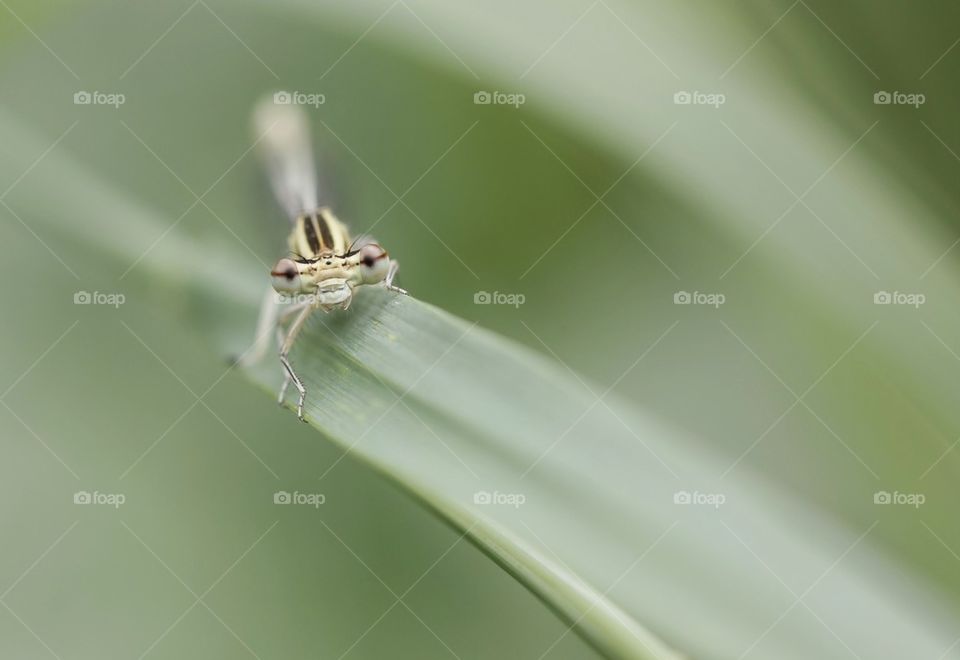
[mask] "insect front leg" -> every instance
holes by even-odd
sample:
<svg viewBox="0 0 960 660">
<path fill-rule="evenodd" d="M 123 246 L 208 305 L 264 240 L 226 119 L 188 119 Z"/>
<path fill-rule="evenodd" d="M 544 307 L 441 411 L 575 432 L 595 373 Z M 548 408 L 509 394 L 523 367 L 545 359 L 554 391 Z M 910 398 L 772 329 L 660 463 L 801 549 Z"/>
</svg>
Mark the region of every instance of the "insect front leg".
<svg viewBox="0 0 960 660">
<path fill-rule="evenodd" d="M 278 323 L 279 304 L 276 293 L 272 288 L 268 288 L 263 298 L 260 309 L 253 344 L 237 360 L 238 364 L 249 367 L 260 361 L 269 350 L 270 342 L 269 336 L 271 331 Z"/>
<path fill-rule="evenodd" d="M 393 285 L 393 281 L 399 269 L 399 263 L 395 260 L 391 260 L 387 274 L 384 280 L 385 286 L 388 290 L 396 292 L 405 295 L 409 294 L 406 290 L 397 286 Z"/>
<path fill-rule="evenodd" d="M 287 389 L 291 381 L 290 376 L 286 368 L 283 368 L 283 381 L 278 396 L 277 403 L 282 406 L 284 402 Z M 277 350 L 282 350 L 284 339 L 284 334 L 278 323 L 276 331 Z"/>
<path fill-rule="evenodd" d="M 275 333 L 278 351 L 282 349 L 285 336 L 282 327 L 292 316 L 312 304 L 308 302 L 303 302 L 288 307 L 278 314 L 273 314 L 276 318 Z M 283 370 L 283 381 L 278 396 L 278 404 L 282 405 L 285 399 L 287 389 L 291 380 L 285 367 Z"/>
<path fill-rule="evenodd" d="M 289 362 L 288 355 L 298 335 L 302 329 L 308 317 L 313 311 L 313 307 L 308 305 L 302 309 L 291 325 L 281 346 L 280 351 L 280 361 L 299 393 L 297 413 L 300 420 L 305 421 L 303 415 L 303 405 L 306 393 L 305 387 Z"/>
</svg>

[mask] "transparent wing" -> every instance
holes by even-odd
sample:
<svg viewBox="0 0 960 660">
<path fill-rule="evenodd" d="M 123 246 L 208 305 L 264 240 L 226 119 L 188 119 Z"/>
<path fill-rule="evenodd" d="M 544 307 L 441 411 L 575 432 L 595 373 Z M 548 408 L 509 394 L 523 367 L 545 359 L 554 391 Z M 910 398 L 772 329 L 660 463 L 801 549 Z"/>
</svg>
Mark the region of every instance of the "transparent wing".
<svg viewBox="0 0 960 660">
<path fill-rule="evenodd" d="M 310 130 L 305 111 L 297 105 L 283 103 L 285 93 L 280 92 L 262 99 L 254 110 L 254 127 L 270 184 L 276 198 L 292 221 L 304 211 L 312 211 L 318 207 L 317 173 L 313 156 Z"/>
</svg>

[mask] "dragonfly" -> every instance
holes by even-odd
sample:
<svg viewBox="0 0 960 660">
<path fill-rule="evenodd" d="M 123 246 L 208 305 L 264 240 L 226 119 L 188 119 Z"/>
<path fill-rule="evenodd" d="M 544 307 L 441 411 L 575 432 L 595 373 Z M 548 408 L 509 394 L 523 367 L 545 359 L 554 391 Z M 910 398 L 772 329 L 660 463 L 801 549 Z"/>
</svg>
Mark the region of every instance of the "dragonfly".
<svg viewBox="0 0 960 660">
<path fill-rule="evenodd" d="M 393 284 L 399 265 L 374 239 L 364 235 L 352 240 L 347 226 L 321 201 L 308 117 L 305 111 L 296 105 L 278 103 L 272 95 L 256 105 L 253 120 L 270 188 L 292 224 L 288 240 L 289 256 L 279 259 L 270 271 L 271 286 L 267 291 L 261 307 L 254 346 L 242 360 L 246 365 L 258 362 L 269 349 L 271 330 L 274 334 L 284 375 L 277 402 L 283 406 L 290 383 L 298 390 L 297 415 L 302 422 L 307 389 L 288 358 L 292 347 L 311 314 L 317 311 L 347 310 L 358 287 L 378 284 L 393 292 L 406 295 L 405 290 Z"/>
</svg>

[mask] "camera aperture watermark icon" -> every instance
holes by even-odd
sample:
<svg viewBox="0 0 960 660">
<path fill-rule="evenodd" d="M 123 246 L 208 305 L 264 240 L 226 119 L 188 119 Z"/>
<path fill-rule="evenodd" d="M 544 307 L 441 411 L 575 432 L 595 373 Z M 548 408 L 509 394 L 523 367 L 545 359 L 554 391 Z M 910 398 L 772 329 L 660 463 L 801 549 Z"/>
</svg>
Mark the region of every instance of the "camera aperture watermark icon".
<svg viewBox="0 0 960 660">
<path fill-rule="evenodd" d="M 474 93 L 472 102 L 476 105 L 508 105 L 517 108 L 526 103 L 526 97 L 523 93 L 495 91 L 491 92 L 482 90 Z"/>
<path fill-rule="evenodd" d="M 303 493 L 299 491 L 287 492 L 289 491 L 278 491 L 273 494 L 273 503 L 279 505 L 303 505 L 312 506 L 318 508 L 327 501 L 324 493 Z"/>
<path fill-rule="evenodd" d="M 726 103 L 726 98 L 725 94 L 719 93 L 712 93 L 697 91 L 689 91 L 681 90 L 673 94 L 673 103 L 676 105 L 705 105 L 717 108 Z"/>
<path fill-rule="evenodd" d="M 74 293 L 73 299 L 74 305 L 101 305 L 112 306 L 116 308 L 124 304 L 126 299 L 124 294 L 120 293 L 78 291 Z"/>
<path fill-rule="evenodd" d="M 103 493 L 99 491 L 78 491 L 73 494 L 73 503 L 79 505 L 103 505 L 112 506 L 117 509 L 124 504 L 126 499 L 125 494 L 121 493 Z"/>
<path fill-rule="evenodd" d="M 872 98 L 875 105 L 905 105 L 912 106 L 916 109 L 926 103 L 926 96 L 921 93 L 909 93 L 897 91 L 892 92 L 882 91 L 877 91 Z"/>
<path fill-rule="evenodd" d="M 926 296 L 922 293 L 911 293 L 896 291 L 891 292 L 885 291 L 874 292 L 873 301 L 875 305 L 898 305 L 911 306 L 917 309 L 926 302 Z"/>
<path fill-rule="evenodd" d="M 473 503 L 479 505 L 500 505 L 511 506 L 518 510 L 526 501 L 526 496 L 522 493 L 506 493 L 498 491 L 478 491 L 473 494 Z"/>
<path fill-rule="evenodd" d="M 717 308 L 726 303 L 726 298 L 724 294 L 720 293 L 711 293 L 695 291 L 694 292 L 678 291 L 673 295 L 673 301 L 675 305 L 695 305 L 710 306 Z"/>
<path fill-rule="evenodd" d="M 679 505 L 688 505 L 711 506 L 718 510 L 722 504 L 726 504 L 726 495 L 722 493 L 708 493 L 697 491 L 690 491 L 682 490 L 673 493 L 673 503 Z"/>
<path fill-rule="evenodd" d="M 877 505 L 900 505 L 911 506 L 918 508 L 925 503 L 926 499 L 924 493 L 903 493 L 899 491 L 876 491 L 873 496 L 873 502 Z"/>
<path fill-rule="evenodd" d="M 82 90 L 73 93 L 73 103 L 76 105 L 88 105 L 111 106 L 117 109 L 126 102 L 126 96 L 121 93 L 96 91 L 86 91 Z"/>
<path fill-rule="evenodd" d="M 477 291 L 474 295 L 474 304 L 481 305 L 508 305 L 517 308 L 525 303 L 525 295 L 520 293 L 508 293 L 496 291 L 492 292 L 484 291 Z"/>
<path fill-rule="evenodd" d="M 298 105 L 302 106 L 307 105 L 316 108 L 325 103 L 326 99 L 324 94 L 315 92 L 308 92 L 296 91 L 278 91 L 274 93 L 273 98 L 274 105 Z"/>
</svg>

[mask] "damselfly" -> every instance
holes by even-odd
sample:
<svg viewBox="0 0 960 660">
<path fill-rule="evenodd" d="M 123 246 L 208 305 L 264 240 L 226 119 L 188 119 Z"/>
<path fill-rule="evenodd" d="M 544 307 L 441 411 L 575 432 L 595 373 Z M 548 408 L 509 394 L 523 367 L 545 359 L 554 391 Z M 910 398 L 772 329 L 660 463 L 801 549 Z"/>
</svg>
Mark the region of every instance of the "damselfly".
<svg viewBox="0 0 960 660">
<path fill-rule="evenodd" d="M 403 294 L 407 292 L 392 284 L 399 266 L 378 243 L 365 235 L 351 241 L 346 225 L 336 218 L 329 208 L 321 204 L 307 116 L 299 106 L 275 103 L 275 97 L 268 97 L 257 106 L 254 113 L 254 126 L 261 143 L 267 175 L 274 195 L 294 225 L 287 241 L 291 256 L 280 259 L 270 272 L 272 288 L 267 291 L 258 322 L 256 344 L 243 361 L 255 362 L 267 351 L 271 329 L 275 332 L 284 378 L 277 401 L 282 404 L 289 384 L 293 383 L 299 393 L 297 416 L 302 420 L 306 388 L 289 361 L 290 350 L 312 312 L 319 310 L 348 309 L 357 286 L 383 284 L 387 289 Z"/>
</svg>

